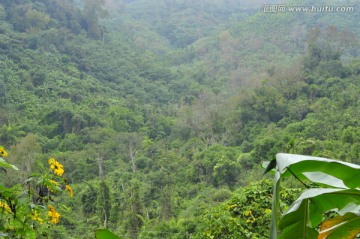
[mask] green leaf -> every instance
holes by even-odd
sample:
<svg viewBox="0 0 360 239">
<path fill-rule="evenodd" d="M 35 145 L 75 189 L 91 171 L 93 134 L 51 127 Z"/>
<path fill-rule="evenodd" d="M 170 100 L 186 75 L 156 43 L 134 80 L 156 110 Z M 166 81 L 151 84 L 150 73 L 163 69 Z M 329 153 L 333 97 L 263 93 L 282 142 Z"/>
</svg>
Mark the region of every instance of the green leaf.
<svg viewBox="0 0 360 239">
<path fill-rule="evenodd" d="M 345 209 L 350 204 L 356 204 L 360 205 L 360 191 L 353 189 L 331 189 L 333 188 L 326 189 L 319 188 L 306 190 L 302 194 L 289 208 L 282 217 L 279 223 L 279 228 L 282 232 L 282 236 L 285 238 L 317 238 L 315 237 L 307 237 L 309 233 L 315 235 L 312 229 L 319 225 L 322 220 L 322 215 L 326 212 L 333 209 L 339 209 L 337 210 Z M 300 231 L 304 233 L 299 234 Z M 350 206 L 348 209 L 351 210 Z"/>
<path fill-rule="evenodd" d="M 308 199 L 302 201 L 298 206 L 297 204 L 297 209 L 296 213 L 292 213 L 287 214 L 280 220 L 279 227 L 281 231 L 281 239 L 293 238 L 302 239 L 316 238 L 318 234 L 316 230 L 309 226 L 309 214 L 310 214 L 309 210 Z"/>
<path fill-rule="evenodd" d="M 298 155 L 280 153 L 276 155 L 276 164 L 280 173 L 282 178 L 284 178 L 292 175 L 301 180 L 307 179 L 318 184 L 339 188 L 356 188 L 360 187 L 360 180 L 354 180 L 360 173 L 360 166 L 358 165 L 340 161 L 324 158 L 310 156 Z M 271 162 L 265 172 L 265 173 L 271 170 L 274 166 L 272 162 Z"/>
<path fill-rule="evenodd" d="M 15 170 L 19 170 L 16 166 L 8 163 L 2 158 L 0 156 L 0 167 L 11 168 L 13 168 Z"/>
<path fill-rule="evenodd" d="M 36 239 L 37 237 L 37 235 L 35 231 L 31 229 L 26 229 L 25 232 L 25 238 L 30 239 Z"/>
<path fill-rule="evenodd" d="M 335 217 L 324 222 L 323 222 L 321 227 L 320 232 L 318 239 L 333 239 L 350 238 L 348 239 L 354 238 L 359 232 L 360 234 L 360 217 L 357 215 L 353 213 L 350 212 L 344 215 Z"/>
<path fill-rule="evenodd" d="M 269 172 L 276 167 L 276 160 L 273 160 L 269 162 L 264 162 L 262 166 L 265 167 L 265 171 L 263 172 L 263 176 L 264 175 Z"/>
<path fill-rule="evenodd" d="M 110 231 L 107 229 L 97 229 L 95 233 L 96 239 L 121 239 L 121 238 L 114 234 Z"/>
</svg>

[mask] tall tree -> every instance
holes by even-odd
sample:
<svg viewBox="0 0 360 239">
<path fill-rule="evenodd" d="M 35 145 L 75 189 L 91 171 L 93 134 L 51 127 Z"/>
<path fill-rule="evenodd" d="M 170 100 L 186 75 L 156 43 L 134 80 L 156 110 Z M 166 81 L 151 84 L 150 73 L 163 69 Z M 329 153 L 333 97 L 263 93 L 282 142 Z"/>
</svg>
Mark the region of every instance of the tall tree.
<svg viewBox="0 0 360 239">
<path fill-rule="evenodd" d="M 84 7 L 83 8 L 82 14 L 83 20 L 82 24 L 85 29 L 86 29 L 89 36 L 95 38 L 103 37 L 102 36 L 103 32 L 99 25 L 99 19 L 102 18 L 106 17 L 109 13 L 103 8 L 106 1 L 102 0 L 83 0 Z"/>
</svg>

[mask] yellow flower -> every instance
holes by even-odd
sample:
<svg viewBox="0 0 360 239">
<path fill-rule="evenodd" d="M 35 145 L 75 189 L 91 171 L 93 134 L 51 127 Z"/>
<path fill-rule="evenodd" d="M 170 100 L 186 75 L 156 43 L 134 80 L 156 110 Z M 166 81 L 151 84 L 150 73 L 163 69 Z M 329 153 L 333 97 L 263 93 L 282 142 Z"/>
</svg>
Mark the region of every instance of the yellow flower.
<svg viewBox="0 0 360 239">
<path fill-rule="evenodd" d="M 0 157 L 7 157 L 8 155 L 8 154 L 5 150 L 3 146 L 0 146 Z"/>
<path fill-rule="evenodd" d="M 57 212 L 56 211 L 54 207 L 50 205 L 48 205 L 49 213 L 48 211 L 48 216 L 51 218 L 50 221 L 52 224 L 57 224 L 59 222 L 61 215 Z"/>
<path fill-rule="evenodd" d="M 67 184 L 65 187 L 65 190 L 69 192 L 69 196 L 72 197 L 73 197 L 74 191 L 73 193 L 73 189 L 70 187 L 71 186 Z"/>
<path fill-rule="evenodd" d="M 32 218 L 32 220 L 36 221 L 40 224 L 44 223 L 43 222 L 43 219 L 39 217 L 39 215 L 37 211 L 33 211 Z"/>
<path fill-rule="evenodd" d="M 0 201 L 0 210 L 6 211 L 4 212 L 6 213 L 11 213 L 11 210 L 7 203 Z"/>
<path fill-rule="evenodd" d="M 59 176 L 62 176 L 64 172 L 64 169 L 62 164 L 57 161 L 53 158 L 50 158 L 48 161 L 48 162 L 50 165 L 50 169 L 52 169 L 55 174 Z"/>
<path fill-rule="evenodd" d="M 48 162 L 50 165 L 55 164 L 56 160 L 54 158 L 50 158 L 48 161 Z"/>
</svg>

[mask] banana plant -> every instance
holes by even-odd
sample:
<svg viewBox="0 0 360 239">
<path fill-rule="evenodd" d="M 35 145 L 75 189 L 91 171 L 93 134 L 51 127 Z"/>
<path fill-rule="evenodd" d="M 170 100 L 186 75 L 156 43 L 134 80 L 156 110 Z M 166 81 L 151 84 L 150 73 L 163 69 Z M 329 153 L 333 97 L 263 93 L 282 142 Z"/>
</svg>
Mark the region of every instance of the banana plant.
<svg viewBox="0 0 360 239">
<path fill-rule="evenodd" d="M 275 171 L 273 195 L 272 214 L 270 233 L 270 239 L 290 239 L 294 238 L 301 239 L 351 239 L 356 237 L 360 232 L 360 166 L 355 164 L 324 158 L 301 155 L 279 153 L 273 161 L 269 162 L 263 174 L 265 174 L 271 171 Z M 279 190 L 280 180 L 292 176 L 305 186 L 306 188 L 293 204 L 281 215 L 279 204 L 280 200 Z M 336 210 L 337 216 L 327 220 L 323 220 L 325 212 Z M 309 182 L 317 187 L 310 187 L 305 183 Z"/>
</svg>

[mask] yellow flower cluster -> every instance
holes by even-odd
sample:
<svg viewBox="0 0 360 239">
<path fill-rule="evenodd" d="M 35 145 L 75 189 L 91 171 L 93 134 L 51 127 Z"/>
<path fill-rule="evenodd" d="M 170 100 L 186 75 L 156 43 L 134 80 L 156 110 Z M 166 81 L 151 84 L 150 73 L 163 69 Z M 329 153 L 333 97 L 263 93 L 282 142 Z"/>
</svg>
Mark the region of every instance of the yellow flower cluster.
<svg viewBox="0 0 360 239">
<path fill-rule="evenodd" d="M 39 217 L 39 215 L 37 211 L 33 211 L 32 218 L 32 220 L 36 221 L 40 224 L 44 223 L 43 222 L 43 219 Z"/>
<path fill-rule="evenodd" d="M 73 197 L 74 193 L 72 187 L 71 189 L 70 185 L 66 184 L 65 189 L 67 191 L 68 191 L 70 197 Z"/>
<path fill-rule="evenodd" d="M 7 203 L 0 201 L 0 210 L 2 210 L 6 213 L 11 213 L 11 210 Z"/>
<path fill-rule="evenodd" d="M 51 218 L 50 221 L 52 224 L 57 224 L 59 222 L 61 215 L 57 212 L 56 211 L 54 207 L 50 205 L 48 205 L 49 213 L 48 211 L 48 216 Z"/>
<path fill-rule="evenodd" d="M 0 146 L 0 157 L 7 157 L 8 155 L 9 154 L 5 151 L 4 147 Z"/>
<path fill-rule="evenodd" d="M 48 161 L 48 162 L 50 165 L 50 167 L 56 175 L 61 176 L 63 175 L 64 171 L 63 165 L 54 159 L 55 158 L 50 158 Z"/>
</svg>

